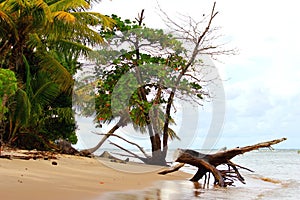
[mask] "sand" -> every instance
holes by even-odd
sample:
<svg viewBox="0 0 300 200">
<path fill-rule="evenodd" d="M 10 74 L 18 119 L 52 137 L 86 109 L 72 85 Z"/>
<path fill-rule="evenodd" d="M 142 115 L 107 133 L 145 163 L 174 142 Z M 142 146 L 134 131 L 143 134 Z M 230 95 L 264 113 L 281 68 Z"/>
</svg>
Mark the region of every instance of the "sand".
<svg viewBox="0 0 300 200">
<path fill-rule="evenodd" d="M 156 166 L 152 166 L 128 162 L 127 164 L 110 162 L 110 160 L 90 158 L 64 155 L 59 155 L 57 160 L 49 160 L 39 159 L 35 160 L 7 159 L 0 159 L 0 199 L 15 200 L 41 200 L 39 199 L 48 200 L 96 200 L 102 195 L 107 192 L 143 189 L 152 186 L 156 181 L 167 180 L 184 180 L 191 176 L 183 172 L 177 172 L 163 176 L 156 173 L 163 168 Z M 57 162 L 57 165 L 52 165 L 53 161 Z"/>
</svg>

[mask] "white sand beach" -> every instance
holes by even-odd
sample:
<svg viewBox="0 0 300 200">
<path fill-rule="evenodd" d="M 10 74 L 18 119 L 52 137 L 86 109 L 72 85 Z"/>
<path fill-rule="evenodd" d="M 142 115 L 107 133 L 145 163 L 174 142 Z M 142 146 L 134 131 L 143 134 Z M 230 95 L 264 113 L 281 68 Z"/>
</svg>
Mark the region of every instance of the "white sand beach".
<svg viewBox="0 0 300 200">
<path fill-rule="evenodd" d="M 163 176 L 156 174 L 162 167 L 133 163 L 114 163 L 107 160 L 100 161 L 94 158 L 90 158 L 65 155 L 57 155 L 58 159 L 52 160 L 36 159 L 38 160 L 4 159 L 0 159 L 0 199 L 19 200 L 19 199 L 26 200 L 54 200 L 66 200 L 70 199 L 75 200 L 86 200 L 93 199 L 106 192 L 142 189 L 151 186 L 154 182 L 162 180 L 184 180 L 191 176 L 183 172 L 178 172 Z M 52 165 L 53 161 L 57 162 L 57 165 Z M 131 173 L 135 171 L 144 173 Z M 121 169 L 121 171 L 115 169 Z"/>
</svg>

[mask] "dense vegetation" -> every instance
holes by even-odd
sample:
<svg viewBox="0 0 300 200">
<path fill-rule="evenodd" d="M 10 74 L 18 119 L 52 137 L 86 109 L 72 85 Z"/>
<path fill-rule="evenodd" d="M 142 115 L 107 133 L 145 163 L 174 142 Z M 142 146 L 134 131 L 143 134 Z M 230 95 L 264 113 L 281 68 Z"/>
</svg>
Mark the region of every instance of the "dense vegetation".
<svg viewBox="0 0 300 200">
<path fill-rule="evenodd" d="M 222 54 L 232 53 L 232 50 L 224 50 L 214 43 L 216 29 L 211 27 L 212 20 L 216 15 L 214 4 L 211 14 L 200 23 L 187 18 L 187 24 L 181 26 L 165 15 L 166 21 L 169 21 L 170 28 L 175 34 L 166 33 L 162 30 L 149 28 L 144 23 L 144 10 L 134 21 L 122 19 L 115 14 L 110 17 L 94 12 L 89 12 L 91 4 L 97 1 L 79 0 L 0 0 L 0 137 L 0 143 L 13 147 L 32 149 L 55 149 L 55 141 L 59 139 L 67 140 L 73 144 L 77 142 L 75 121 L 72 102 L 72 95 L 75 90 L 76 109 L 81 109 L 81 114 L 93 116 L 96 112 L 95 122 L 97 126 L 101 127 L 103 123 L 116 122 L 112 129 L 100 140 L 97 146 L 87 150 L 91 153 L 100 148 L 107 138 L 113 135 L 118 128 L 131 124 L 139 132 L 148 134 L 152 149 L 152 154 L 148 155 L 144 152 L 144 157 L 137 157 L 146 163 L 165 165 L 169 139 L 180 139 L 170 126 L 176 123 L 171 114 L 175 99 L 179 99 L 198 103 L 209 94 L 203 86 L 203 68 L 205 64 L 199 55 L 208 55 L 212 57 Z M 80 58 L 88 59 L 95 67 L 95 74 L 78 82 L 74 91 L 74 74 L 85 66 L 79 62 Z M 198 26 L 202 23 L 203 27 Z"/>
<path fill-rule="evenodd" d="M 75 132 L 76 126 L 72 106 L 73 76 L 81 66 L 77 59 L 86 56 L 93 46 L 100 44 L 104 39 L 92 27 L 100 27 L 105 28 L 111 26 L 113 22 L 110 18 L 94 12 L 87 11 L 94 1 L 75 0 L 71 1 L 67 0 L 0 0 L 0 103 L 0 125 L 1 143 L 14 147 L 42 149 L 52 148 L 54 141 L 61 138 L 68 140 L 72 143 L 77 143 L 77 138 Z"/>
</svg>

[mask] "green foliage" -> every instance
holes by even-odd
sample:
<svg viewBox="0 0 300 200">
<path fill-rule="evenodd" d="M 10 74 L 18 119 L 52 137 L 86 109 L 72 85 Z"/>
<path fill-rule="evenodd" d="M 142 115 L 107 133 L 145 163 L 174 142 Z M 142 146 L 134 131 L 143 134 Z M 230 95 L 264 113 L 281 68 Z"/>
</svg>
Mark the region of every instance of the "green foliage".
<svg viewBox="0 0 300 200">
<path fill-rule="evenodd" d="M 159 45 L 161 49 L 169 49 L 173 50 L 175 54 L 179 54 L 185 51 L 185 50 L 182 46 L 181 42 L 175 38 L 172 34 L 167 34 L 161 29 L 154 29 L 146 27 L 144 24 L 139 25 L 137 21 L 132 21 L 128 19 L 123 20 L 115 14 L 111 16 L 115 23 L 112 29 L 108 29 L 102 28 L 100 32 L 101 36 L 107 40 L 112 39 L 111 44 L 121 43 L 128 42 L 131 37 L 137 40 L 131 43 L 135 43 L 134 44 L 133 48 L 136 49 L 140 47 L 135 45 L 139 44 L 143 44 L 144 40 L 145 41 L 150 44 L 148 46 L 155 45 L 153 44 Z M 121 33 L 123 35 L 120 37 L 117 35 Z M 123 53 L 127 51 L 121 52 Z"/>
<path fill-rule="evenodd" d="M 15 94 L 15 93 L 17 89 L 17 81 L 14 72 L 8 69 L 1 69 L 0 67 L 0 123 L 7 118 L 5 118 L 5 115 L 8 111 L 7 104 L 6 106 L 9 97 Z"/>
<path fill-rule="evenodd" d="M 61 138 L 61 139 L 65 139 L 69 141 L 73 144 L 77 144 L 77 138 L 75 132 L 76 126 L 72 108 L 66 107 L 64 108 L 59 108 L 48 110 L 47 113 L 44 113 L 43 122 L 43 128 L 41 131 L 43 138 L 47 139 L 49 141 L 54 141 Z"/>
<path fill-rule="evenodd" d="M 79 62 L 79 57 L 85 56 L 91 51 L 90 47 L 96 46 L 103 42 L 101 35 L 91 27 L 100 26 L 104 28 L 109 28 L 115 23 L 112 19 L 99 13 L 87 11 L 94 1 L 74 0 L 75 1 L 57 0 L 35 0 L 31 1 L 5 0 L 0 2 L 0 69 L 10 69 L 16 74 L 18 87 L 14 96 L 9 99 L 7 116 L 10 119 L 5 121 L 6 129 L 4 137 L 5 141 L 11 145 L 22 146 L 22 142 L 28 142 L 25 148 L 32 148 L 40 142 L 45 144 L 38 147 L 45 147 L 47 143 L 60 138 L 67 139 L 73 143 L 77 142 L 75 131 L 76 125 L 72 108 L 72 93 L 74 81 L 72 77 L 81 66 Z M 29 143 L 30 138 L 35 142 Z"/>
<path fill-rule="evenodd" d="M 187 96 L 191 96 L 191 102 L 195 99 L 202 100 L 204 92 L 200 82 L 193 75 L 197 76 L 197 64 L 202 61 L 193 62 L 190 70 L 188 70 L 189 62 L 185 57 L 187 51 L 182 45 L 172 34 L 168 34 L 159 29 L 152 29 L 147 27 L 139 21 L 131 21 L 127 19 L 123 20 L 115 14 L 111 17 L 116 21 L 112 29 L 101 28 L 100 34 L 106 39 L 108 45 L 90 54 L 90 59 L 94 61 L 97 66 L 95 70 L 96 79 L 91 80 L 88 76 L 86 80 L 87 84 L 82 84 L 81 88 L 87 89 L 91 82 L 96 87 L 95 97 L 96 116 L 95 121 L 98 127 L 102 127 L 102 123 L 109 123 L 114 119 L 119 119 L 119 122 L 129 118 L 124 125 L 131 123 L 136 130 L 142 132 L 148 131 L 150 137 L 155 136 L 155 140 L 151 139 L 152 147 L 152 152 L 158 152 L 163 148 L 165 151 L 165 145 L 169 139 L 180 139 L 176 133 L 168 126 L 176 123 L 166 108 L 173 104 L 174 98 L 170 96 L 175 89 L 177 98 L 181 98 L 186 100 Z M 165 158 L 163 152 L 160 158 Z M 84 103 L 85 106 L 94 104 Z M 167 120 L 167 128 L 164 128 Z"/>
<path fill-rule="evenodd" d="M 8 94 L 9 95 L 14 94 L 17 88 L 17 81 L 14 72 L 8 69 L 1 69 L 0 67 L 0 95 L 2 98 L 4 94 Z"/>
<path fill-rule="evenodd" d="M 98 66 L 96 69 L 96 76 L 99 80 L 97 85 L 97 89 L 95 103 L 97 115 L 95 120 L 101 128 L 102 123 L 110 123 L 112 119 L 122 117 L 126 111 L 129 115 L 134 127 L 144 133 L 146 126 L 149 122 L 147 118 L 152 109 L 154 104 L 161 105 L 160 110 L 167 101 L 168 90 L 174 85 L 174 81 L 180 72 L 178 69 L 185 65 L 186 61 L 179 54 L 185 51 L 180 42 L 170 34 L 166 34 L 163 30 L 147 28 L 143 23 L 140 27 L 136 21 L 124 20 L 114 14 L 112 17 L 115 21 L 115 25 L 112 30 L 102 29 L 100 33 L 111 45 L 91 54 L 91 59 L 95 61 Z M 166 53 L 168 57 L 146 53 L 142 53 L 142 46 L 146 43 L 148 48 L 152 48 L 156 52 L 168 50 L 173 53 Z M 153 93 L 157 92 L 159 87 L 163 87 L 164 94 L 159 97 L 158 102 L 154 102 Z M 159 129 L 162 130 L 164 119 L 164 114 L 155 117 L 160 118 L 160 123 L 158 123 Z M 125 49 L 114 49 L 113 46 L 120 46 L 128 42 L 130 46 Z M 176 134 L 170 130 L 171 139 L 176 139 Z M 142 98 L 141 91 L 148 97 L 148 100 Z M 142 83 L 138 81 L 137 76 L 140 76 Z M 137 53 L 137 49 L 141 52 Z M 185 83 L 185 86 L 189 85 Z"/>
</svg>

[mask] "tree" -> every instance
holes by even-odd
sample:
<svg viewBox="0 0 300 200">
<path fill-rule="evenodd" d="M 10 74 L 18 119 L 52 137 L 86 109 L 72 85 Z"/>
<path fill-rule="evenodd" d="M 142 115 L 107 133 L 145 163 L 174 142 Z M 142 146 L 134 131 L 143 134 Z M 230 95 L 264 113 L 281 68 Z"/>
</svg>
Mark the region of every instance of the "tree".
<svg viewBox="0 0 300 200">
<path fill-rule="evenodd" d="M 157 78 L 164 80 L 166 73 L 161 73 L 161 68 L 157 65 L 163 65 L 173 58 L 166 59 L 158 56 L 153 56 L 139 52 L 140 44 L 143 40 L 151 43 L 149 47 L 157 45 L 160 47 L 172 48 L 180 52 L 181 47 L 179 42 L 170 35 L 164 34 L 162 30 L 155 30 L 142 26 L 142 20 L 137 24 L 128 20 L 123 21 L 115 15 L 111 17 L 116 21 L 116 25 L 113 31 L 102 30 L 101 34 L 111 43 L 118 42 L 110 39 L 110 37 L 115 36 L 116 30 L 122 31 L 125 35 L 121 38 L 113 38 L 120 41 L 118 45 L 124 42 L 122 39 L 129 38 L 126 42 L 135 37 L 140 37 L 129 45 L 136 47 L 136 51 L 131 51 L 121 50 L 121 56 L 116 58 L 110 55 L 118 55 L 120 52 L 114 50 L 110 51 L 104 50 L 98 51 L 98 56 L 109 55 L 108 63 L 112 62 L 106 69 L 101 66 L 95 70 L 100 72 L 95 76 L 100 79 L 98 86 L 96 102 L 97 120 L 102 122 L 111 122 L 113 119 L 120 118 L 117 124 L 103 138 L 96 147 L 87 150 L 93 152 L 99 148 L 109 136 L 120 127 L 125 126 L 132 121 L 135 128 L 140 131 L 144 132 L 148 130 L 153 148 L 154 155 L 158 147 L 158 143 L 154 139 L 154 135 L 153 131 L 156 130 L 158 136 L 159 126 L 153 127 L 150 120 L 150 110 L 153 104 L 159 104 L 158 101 L 165 101 L 159 97 L 153 103 L 154 99 L 148 102 L 147 97 L 150 93 L 149 89 L 160 85 L 153 81 L 153 77 L 149 76 L 147 82 L 142 82 L 142 76 L 149 74 L 158 74 Z M 157 107 L 154 118 L 160 119 L 157 124 L 161 125 L 163 121 L 163 113 L 157 110 L 162 110 Z M 169 134 L 171 134 L 172 138 L 176 138 L 176 133 L 169 128 Z M 146 162 L 154 164 L 156 161 L 154 160 L 155 156 Z M 130 106 L 124 105 L 128 99 L 130 101 Z M 101 63 L 101 58 L 97 57 L 97 62 Z M 78 93 L 87 88 L 83 86 L 84 89 L 80 88 Z M 128 74 L 131 70 L 135 70 L 133 74 Z M 147 39 L 142 35 L 148 35 Z M 138 84 L 144 87 L 136 87 Z M 117 98 L 120 102 L 113 100 Z M 127 73 L 128 77 L 124 79 Z M 142 33 L 137 34 L 140 30 Z M 144 88 L 148 85 L 148 89 Z M 114 93 L 117 97 L 113 97 Z M 137 76 L 139 81 L 136 81 Z M 173 69 L 169 71 L 175 71 Z M 87 81 L 94 83 L 93 81 Z M 124 111 L 124 109 L 129 112 Z"/>
<path fill-rule="evenodd" d="M 97 146 L 89 150 L 94 151 L 102 145 L 105 140 L 109 137 L 120 127 L 132 123 L 138 130 L 142 132 L 147 130 L 152 146 L 152 156 L 146 160 L 142 159 L 145 163 L 165 165 L 169 139 L 172 135 L 176 137 L 176 135 L 170 128 L 170 123 L 174 122 L 171 116 L 171 110 L 175 97 L 181 99 L 198 102 L 206 97 L 210 97 L 209 93 L 202 86 L 206 81 L 200 78 L 204 76 L 203 71 L 203 63 L 199 56 L 204 55 L 208 55 L 212 57 L 222 54 L 233 54 L 235 50 L 224 50 L 220 44 L 214 45 L 217 29 L 212 26 L 212 22 L 217 14 L 214 3 L 210 16 L 202 21 L 203 28 L 199 29 L 199 23 L 195 22 L 190 18 L 188 18 L 188 26 L 180 25 L 175 22 L 164 13 L 169 27 L 173 34 L 168 34 L 161 30 L 157 30 L 148 28 L 143 24 L 143 10 L 135 21 L 123 20 L 115 15 L 111 16 L 116 22 L 116 26 L 112 31 L 108 30 L 104 30 L 100 33 L 105 37 L 108 42 L 110 50 L 100 50 L 101 56 L 97 56 L 96 63 L 100 66 L 96 71 L 97 75 L 100 79 L 96 96 L 96 106 L 97 116 L 95 121 L 102 123 L 110 122 L 114 119 L 119 119 L 115 126 L 102 139 Z M 120 49 L 118 50 L 110 48 L 114 45 Z M 106 58 L 109 61 L 105 63 L 105 55 L 111 55 Z M 183 48 L 187 46 L 190 48 Z"/>
<path fill-rule="evenodd" d="M 231 159 L 238 155 L 255 150 L 262 148 L 267 148 L 272 149 L 272 145 L 274 145 L 283 141 L 287 140 L 287 138 L 278 139 L 259 143 L 258 144 L 243 147 L 239 147 L 210 154 L 204 154 L 193 150 L 187 149 L 179 149 L 178 156 L 175 161 L 180 163 L 172 169 L 167 169 L 158 173 L 164 175 L 178 170 L 186 164 L 198 167 L 196 174 L 189 181 L 198 182 L 203 176 L 205 177 L 204 184 L 204 188 L 207 180 L 207 186 L 209 183 L 209 178 L 211 173 L 215 178 L 214 185 L 218 185 L 222 187 L 232 186 L 236 180 L 237 180 L 245 184 L 245 180 L 238 170 L 238 168 L 247 170 L 253 172 L 252 170 L 246 168 L 236 164 L 231 161 Z M 217 167 L 221 165 L 226 165 L 228 169 L 218 169 Z M 208 173 L 208 179 L 206 178 Z"/>
<path fill-rule="evenodd" d="M 75 126 L 74 116 L 70 115 L 71 111 L 71 97 L 73 86 L 73 76 L 80 65 L 77 60 L 81 56 L 86 56 L 91 49 L 87 46 L 94 46 L 100 44 L 103 40 L 101 36 L 96 31 L 90 28 L 100 26 L 105 27 L 109 27 L 113 22 L 110 18 L 94 12 L 87 12 L 90 6 L 93 1 L 87 1 L 77 0 L 73 1 L 63 0 L 44 0 L 23 1 L 7 0 L 0 3 L 0 64 L 1 68 L 8 68 L 15 72 L 18 82 L 18 89 L 15 96 L 12 100 L 8 120 L 9 125 L 6 137 L 6 141 L 13 143 L 20 136 L 24 137 L 30 133 L 30 134 L 47 139 L 41 132 L 45 132 L 47 124 L 45 123 L 49 117 L 54 116 L 52 112 L 59 113 L 59 117 L 63 122 L 70 121 L 69 125 L 73 127 L 69 130 L 70 136 L 74 138 L 75 134 L 74 130 Z M 51 135 L 51 141 L 63 135 Z M 60 105 L 65 99 L 69 105 Z M 45 135 L 49 134 L 49 130 L 47 130 Z M 75 142 L 76 138 L 71 140 Z"/>
</svg>

